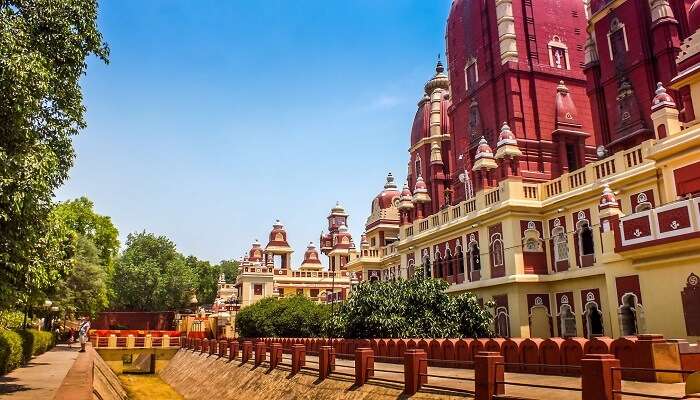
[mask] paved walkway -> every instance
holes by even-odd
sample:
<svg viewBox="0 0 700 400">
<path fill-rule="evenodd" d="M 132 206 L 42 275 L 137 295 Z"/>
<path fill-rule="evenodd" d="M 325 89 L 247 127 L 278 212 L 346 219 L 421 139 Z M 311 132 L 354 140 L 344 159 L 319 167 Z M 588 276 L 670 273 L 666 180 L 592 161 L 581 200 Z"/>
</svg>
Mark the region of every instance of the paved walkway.
<svg viewBox="0 0 700 400">
<path fill-rule="evenodd" d="M 79 354 L 77 344 L 71 350 L 65 345 L 57 345 L 52 350 L 33 358 L 27 366 L 18 368 L 6 375 L 0 377 L 0 398 L 9 400 L 52 399 Z"/>
</svg>

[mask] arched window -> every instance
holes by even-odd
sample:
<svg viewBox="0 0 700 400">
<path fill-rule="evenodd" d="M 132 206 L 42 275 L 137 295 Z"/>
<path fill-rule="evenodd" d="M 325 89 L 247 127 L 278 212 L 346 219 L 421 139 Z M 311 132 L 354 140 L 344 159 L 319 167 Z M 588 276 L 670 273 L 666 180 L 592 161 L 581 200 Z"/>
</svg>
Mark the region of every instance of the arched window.
<svg viewBox="0 0 700 400">
<path fill-rule="evenodd" d="M 444 262 L 439 252 L 439 251 L 435 253 L 435 260 L 434 258 L 435 266 L 435 272 L 434 276 L 440 278 L 444 277 L 443 276 L 443 266 Z"/>
<path fill-rule="evenodd" d="M 446 275 L 449 276 L 453 276 L 454 274 L 453 258 L 450 249 L 446 249 L 445 263 Z"/>
<path fill-rule="evenodd" d="M 428 254 L 425 254 L 423 258 L 423 267 L 424 271 L 423 272 L 426 277 L 432 277 L 432 273 L 431 264 L 430 258 Z"/>
<path fill-rule="evenodd" d="M 501 238 L 501 234 L 497 233 L 492 235 L 491 242 L 491 250 L 493 257 L 494 267 L 499 267 L 504 265 L 504 251 L 503 242 Z"/>
<path fill-rule="evenodd" d="M 585 309 L 586 309 L 585 313 L 588 333 L 588 338 L 600 336 L 604 335 L 603 326 L 602 314 L 596 302 L 591 301 L 587 303 Z"/>
<path fill-rule="evenodd" d="M 422 164 L 420 156 L 421 155 L 417 155 L 415 161 L 415 177 L 416 179 L 421 176 L 422 176 L 422 168 L 421 170 Z"/>
<path fill-rule="evenodd" d="M 415 273 L 415 263 L 413 259 L 412 259 L 408 261 L 408 273 L 407 278 L 413 278 L 413 277 Z"/>
<path fill-rule="evenodd" d="M 579 235 L 579 245 L 580 251 L 582 256 L 594 254 L 594 248 L 593 231 L 590 226 L 587 220 L 581 220 L 577 223 Z"/>
<path fill-rule="evenodd" d="M 480 250 L 478 245 L 475 241 L 470 243 L 469 253 L 470 257 L 471 265 L 472 270 L 477 271 L 481 270 L 480 255 Z"/>
<path fill-rule="evenodd" d="M 509 317 L 506 307 L 498 307 L 496 310 L 496 315 L 494 319 L 495 331 L 496 336 L 505 338 L 510 337 L 509 328 Z"/>
<path fill-rule="evenodd" d="M 465 270 L 464 265 L 464 257 L 463 253 L 462 248 L 458 246 L 455 251 L 456 252 L 457 262 L 458 268 L 457 273 L 462 274 L 464 274 Z"/>
<path fill-rule="evenodd" d="M 619 313 L 621 332 L 623 336 L 631 336 L 639 333 L 637 319 L 638 310 L 637 309 L 637 296 L 632 293 L 627 293 L 622 298 L 622 304 L 619 309 Z"/>
<path fill-rule="evenodd" d="M 573 337 L 577 336 L 576 321 L 575 315 L 572 310 L 570 304 L 562 304 L 560 308 L 560 333 L 562 337 Z"/>
<path fill-rule="evenodd" d="M 559 226 L 552 230 L 553 243 L 555 260 L 557 262 L 564 261 L 568 260 L 569 256 L 567 239 L 565 231 L 563 227 Z"/>
</svg>

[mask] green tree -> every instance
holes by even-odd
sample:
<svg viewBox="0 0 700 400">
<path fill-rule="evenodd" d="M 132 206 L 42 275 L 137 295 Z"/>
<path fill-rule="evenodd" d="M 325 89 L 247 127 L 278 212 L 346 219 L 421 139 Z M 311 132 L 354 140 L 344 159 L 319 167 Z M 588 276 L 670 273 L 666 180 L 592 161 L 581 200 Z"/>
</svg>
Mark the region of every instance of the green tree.
<svg viewBox="0 0 700 400">
<path fill-rule="evenodd" d="M 220 272 L 219 266 L 211 265 L 209 261 L 200 260 L 193 256 L 186 257 L 186 263 L 191 270 L 196 280 L 195 288 L 196 294 L 199 304 L 208 305 L 213 303 L 217 293 L 218 285 L 218 279 Z"/>
<path fill-rule="evenodd" d="M 96 248 L 99 258 L 98 263 L 105 266 L 110 266 L 119 249 L 118 231 L 112 222 L 110 217 L 97 214 L 94 210 L 94 203 L 86 197 L 81 197 L 76 199 L 63 202 L 58 204 L 53 211 L 57 218 L 71 230 L 77 234 L 90 240 Z"/>
<path fill-rule="evenodd" d="M 225 273 L 225 279 L 227 283 L 235 283 L 237 277 L 239 272 L 239 265 L 238 261 L 232 260 L 223 260 L 219 263 L 219 267 L 220 273 Z"/>
<path fill-rule="evenodd" d="M 86 58 L 93 54 L 107 63 L 108 50 L 96 25 L 98 3 L 94 0 L 0 0 L 0 308 L 16 307 L 19 301 L 27 305 L 60 278 L 65 269 L 65 235 L 50 217 L 53 193 L 66 179 L 74 158 L 71 136 L 77 134 L 85 126 L 82 93 L 78 82 L 87 69 Z"/>
<path fill-rule="evenodd" d="M 126 248 L 115 264 L 114 273 L 111 280 L 112 290 L 111 306 L 116 309 L 123 310 L 146 311 L 173 310 L 188 307 L 190 298 L 191 290 L 196 288 L 196 279 L 191 269 L 187 264 L 184 257 L 178 252 L 173 242 L 164 236 L 157 236 L 150 233 L 142 232 L 130 234 L 127 238 Z"/>
<path fill-rule="evenodd" d="M 441 279 L 425 278 L 420 270 L 413 279 L 399 279 L 394 281 L 364 282 L 355 287 L 349 299 L 343 302 L 333 315 L 324 323 L 324 332 L 329 336 L 351 338 L 368 338 L 383 337 L 387 338 L 416 337 L 444 338 L 449 337 L 487 337 L 491 335 L 492 314 L 488 311 L 492 304 L 480 305 L 474 295 L 470 293 L 453 296 L 446 293 L 448 283 Z"/>
<path fill-rule="evenodd" d="M 66 311 L 79 315 L 89 314 L 93 316 L 104 309 L 108 304 L 106 281 L 106 273 L 103 266 L 99 264 L 100 260 L 98 249 L 87 236 L 81 236 L 77 238 L 76 251 L 73 266 L 71 267 L 65 280 L 60 281 L 57 285 L 54 303 Z"/>
</svg>

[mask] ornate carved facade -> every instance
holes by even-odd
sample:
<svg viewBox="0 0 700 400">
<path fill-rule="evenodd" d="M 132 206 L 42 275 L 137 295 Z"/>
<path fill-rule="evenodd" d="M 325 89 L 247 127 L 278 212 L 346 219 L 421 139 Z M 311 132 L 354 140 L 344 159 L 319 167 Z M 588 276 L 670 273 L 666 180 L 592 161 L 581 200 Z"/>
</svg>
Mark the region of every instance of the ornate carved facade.
<svg viewBox="0 0 700 400">
<path fill-rule="evenodd" d="M 595 1 L 454 0 L 447 23 L 447 68 L 438 62 L 435 74 L 425 85 L 412 126 L 407 179 L 401 191 L 391 185 L 374 200 L 387 198 L 384 215 L 397 215 L 378 223 L 368 220 L 359 256 L 344 266 L 364 279 L 392 279 L 411 276 L 419 265 L 429 275 L 449 281 L 449 293 L 471 291 L 484 300 L 495 300 L 495 331 L 502 336 L 616 336 L 648 332 L 697 339 L 700 322 L 697 288 L 700 251 L 700 155 L 700 129 L 693 106 L 700 104 L 700 32 L 700 2 L 673 0 L 634 1 L 630 0 Z"/>
</svg>

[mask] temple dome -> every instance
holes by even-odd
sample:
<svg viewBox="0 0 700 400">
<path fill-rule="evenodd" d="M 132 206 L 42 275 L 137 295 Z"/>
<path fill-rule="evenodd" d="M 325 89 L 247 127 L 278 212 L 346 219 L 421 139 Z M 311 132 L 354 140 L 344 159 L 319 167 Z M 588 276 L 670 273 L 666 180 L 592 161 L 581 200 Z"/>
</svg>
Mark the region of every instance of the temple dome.
<svg viewBox="0 0 700 400">
<path fill-rule="evenodd" d="M 385 209 L 391 207 L 394 203 L 394 199 L 399 197 L 400 193 L 394 179 L 393 175 L 390 172 L 387 176 L 385 185 L 383 190 L 377 196 L 375 200 L 377 203 L 380 209 Z"/>
<path fill-rule="evenodd" d="M 671 95 L 669 95 L 664 87 L 661 82 L 657 82 L 657 88 L 655 92 L 655 96 L 652 101 L 651 111 L 654 111 L 661 108 L 666 107 L 676 108 L 675 102 Z"/>
<path fill-rule="evenodd" d="M 450 123 L 447 111 L 451 103 L 449 99 L 449 78 L 444 72 L 444 67 L 438 59 L 435 76 L 425 84 L 426 91 L 418 104 L 418 109 L 415 115 L 411 132 L 411 146 L 415 145 L 422 139 L 430 136 L 430 115 L 431 107 L 430 94 L 436 90 L 441 90 L 440 104 L 441 128 L 441 133 L 449 133 L 450 129 Z"/>
<path fill-rule="evenodd" d="M 300 267 L 301 270 L 322 270 L 322 265 L 320 259 L 319 254 L 313 242 L 309 242 L 309 244 L 304 254 L 304 258 L 302 263 Z"/>
<path fill-rule="evenodd" d="M 489 145 L 485 138 L 482 135 L 482 137 L 477 148 L 477 151 L 475 155 L 475 159 L 486 158 L 492 158 L 494 157 L 492 149 Z"/>
<path fill-rule="evenodd" d="M 256 239 L 255 239 L 250 250 L 248 254 L 247 261 L 257 262 L 262 261 L 263 257 L 263 251 L 260 242 Z"/>
<path fill-rule="evenodd" d="M 280 220 L 276 220 L 271 231 L 269 235 L 269 241 L 266 248 L 276 247 L 277 248 L 288 248 L 290 247 L 287 240 L 287 233 L 283 225 Z"/>
</svg>

